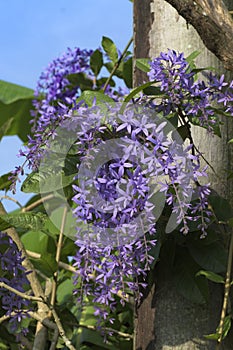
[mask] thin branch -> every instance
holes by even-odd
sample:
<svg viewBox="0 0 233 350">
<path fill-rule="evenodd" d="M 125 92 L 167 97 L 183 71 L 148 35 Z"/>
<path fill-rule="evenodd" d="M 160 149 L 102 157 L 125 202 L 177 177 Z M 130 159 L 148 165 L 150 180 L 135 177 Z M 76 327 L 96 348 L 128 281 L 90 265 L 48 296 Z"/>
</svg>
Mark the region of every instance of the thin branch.
<svg viewBox="0 0 233 350">
<path fill-rule="evenodd" d="M 12 201 L 15 203 L 22 209 L 23 207 L 18 200 L 15 199 L 7 195 L 3 195 L 5 196 L 1 196 L 0 199 L 0 200 L 5 199 Z"/>
<path fill-rule="evenodd" d="M 44 292 L 36 274 L 34 267 L 30 260 L 29 260 L 24 246 L 18 235 L 17 231 L 12 227 L 5 231 L 10 238 L 14 241 L 22 255 L 24 259 L 22 263 L 28 273 L 27 278 L 29 282 L 33 292 L 34 296 L 40 299 L 44 300 Z M 34 342 L 34 348 L 38 350 L 44 350 L 44 342 L 47 340 L 45 335 L 46 330 L 40 321 L 37 325 L 36 330 Z M 38 309 L 43 319 L 48 317 L 49 310 L 47 305 L 44 302 L 38 301 Z M 5 215 L 7 213 L 2 203 L 0 201 L 0 215 Z"/>
<path fill-rule="evenodd" d="M 223 331 L 224 321 L 226 316 L 230 290 L 231 286 L 231 273 L 232 269 L 233 251 L 233 231 L 232 229 L 231 236 L 229 250 L 228 256 L 227 273 L 226 271 L 225 286 L 224 297 L 223 304 L 222 308 L 220 321 L 218 329 L 219 336 L 218 341 L 219 345 L 218 343 L 217 349 L 220 349 L 220 345 L 223 339 Z"/>
<path fill-rule="evenodd" d="M 66 336 L 64 329 L 60 320 L 55 310 L 52 307 L 51 311 L 55 322 L 59 331 L 59 333 L 68 349 L 72 350 L 76 350 L 69 339 Z"/>
<path fill-rule="evenodd" d="M 133 339 L 133 335 L 131 334 L 122 332 L 112 328 L 110 328 L 106 327 L 108 328 L 104 328 L 105 331 L 114 333 L 121 337 L 131 339 Z M 97 328 L 96 327 L 91 325 L 87 325 L 79 324 L 78 326 L 82 328 L 88 329 L 91 330 L 97 331 Z"/>
<path fill-rule="evenodd" d="M 128 49 L 133 42 L 133 36 L 129 41 L 125 48 L 120 57 L 114 66 L 110 74 L 110 75 L 105 83 L 104 88 L 103 86 L 103 91 L 105 92 L 109 83 L 111 80 L 111 79 L 118 68 L 122 60 L 127 52 Z"/>
<path fill-rule="evenodd" d="M 15 294 L 19 296 L 24 299 L 31 301 L 40 302 L 44 302 L 43 298 L 39 297 L 32 296 L 28 295 L 25 293 L 21 292 L 16 289 L 12 287 L 7 285 L 6 283 L 2 282 L 0 282 L 0 288 L 2 288 L 6 289 Z"/>
<path fill-rule="evenodd" d="M 0 324 L 8 320 L 13 316 L 14 316 L 14 313 L 13 313 L 9 315 L 4 315 L 1 317 L 0 318 Z"/>
<path fill-rule="evenodd" d="M 50 194 L 46 196 L 39 199 L 26 207 L 22 208 L 22 212 L 27 212 L 35 208 L 41 204 L 42 204 L 46 201 L 50 200 L 50 199 L 54 198 L 54 195 L 52 194 Z"/>
<path fill-rule="evenodd" d="M 59 267 L 64 269 L 68 271 L 73 273 L 77 273 L 77 270 L 72 266 L 68 264 L 61 261 L 59 261 L 58 264 Z M 28 256 L 35 259 L 39 259 L 41 258 L 41 254 L 37 253 L 27 250 L 27 252 L 26 250 Z"/>
<path fill-rule="evenodd" d="M 67 215 L 68 208 L 66 207 L 65 206 L 63 213 L 61 225 L 58 241 L 57 246 L 56 255 L 55 259 L 58 265 L 60 258 L 61 254 L 63 237 L 64 233 L 65 226 Z M 58 269 L 54 274 L 52 289 L 51 300 L 51 305 L 54 306 L 56 298 L 57 283 L 58 271 Z"/>
</svg>

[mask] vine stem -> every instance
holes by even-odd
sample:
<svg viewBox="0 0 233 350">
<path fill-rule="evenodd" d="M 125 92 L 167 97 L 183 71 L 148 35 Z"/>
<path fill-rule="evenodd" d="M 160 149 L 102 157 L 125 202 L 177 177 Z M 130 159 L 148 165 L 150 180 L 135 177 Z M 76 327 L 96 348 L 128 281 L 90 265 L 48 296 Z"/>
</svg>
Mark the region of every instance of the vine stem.
<svg viewBox="0 0 233 350">
<path fill-rule="evenodd" d="M 44 299 L 41 297 L 32 296 L 28 295 L 25 293 L 21 292 L 16 289 L 12 287 L 7 285 L 6 283 L 2 282 L 0 282 L 0 288 L 2 288 L 6 289 L 11 292 L 19 296 L 24 299 L 31 301 L 42 302 L 44 302 Z"/>
<path fill-rule="evenodd" d="M 229 249 L 228 258 L 227 269 L 225 281 L 224 290 L 224 295 L 223 304 L 222 308 L 220 321 L 218 329 L 219 336 L 218 341 L 218 343 L 216 347 L 216 350 L 219 350 L 223 339 L 223 331 L 224 321 L 226 316 L 228 303 L 229 295 L 231 284 L 231 273 L 232 269 L 233 251 L 233 231 L 232 229 L 231 236 Z"/>
<path fill-rule="evenodd" d="M 11 237 L 21 252 L 24 259 L 22 263 L 28 273 L 27 278 L 29 280 L 31 287 L 35 297 L 44 299 L 44 292 L 40 282 L 35 271 L 34 267 L 28 258 L 25 248 L 16 230 L 12 227 L 5 231 L 8 236 Z M 36 329 L 34 342 L 33 349 L 36 350 L 44 350 L 44 343 L 46 340 L 46 334 L 47 330 L 46 329 L 41 322 L 38 322 Z M 48 307 L 45 303 L 40 300 L 36 303 L 38 303 L 38 309 L 40 312 L 42 319 L 48 318 L 48 314 L 49 310 Z M 0 201 L 0 215 L 6 215 L 7 213 L 2 203 Z"/>
<path fill-rule="evenodd" d="M 46 196 L 39 199 L 33 203 L 27 206 L 22 208 L 22 212 L 27 212 L 35 208 L 41 204 L 42 204 L 46 201 L 50 200 L 50 199 L 54 198 L 54 195 L 52 194 L 50 194 Z"/>
<path fill-rule="evenodd" d="M 115 64 L 110 74 L 110 75 L 105 83 L 104 88 L 103 86 L 103 91 L 105 92 L 109 83 L 111 80 L 111 79 L 118 68 L 128 49 L 133 42 L 133 36 L 129 41 L 121 55 L 117 62 Z"/>
<path fill-rule="evenodd" d="M 68 209 L 69 208 L 65 207 L 63 213 L 60 231 L 58 240 L 57 245 L 56 255 L 55 259 L 58 265 L 57 265 L 59 268 L 59 262 L 61 254 L 63 239 L 64 232 L 67 215 Z M 58 268 L 54 275 L 52 287 L 51 300 L 51 305 L 54 306 L 56 298 L 57 282 L 58 272 Z"/>
</svg>

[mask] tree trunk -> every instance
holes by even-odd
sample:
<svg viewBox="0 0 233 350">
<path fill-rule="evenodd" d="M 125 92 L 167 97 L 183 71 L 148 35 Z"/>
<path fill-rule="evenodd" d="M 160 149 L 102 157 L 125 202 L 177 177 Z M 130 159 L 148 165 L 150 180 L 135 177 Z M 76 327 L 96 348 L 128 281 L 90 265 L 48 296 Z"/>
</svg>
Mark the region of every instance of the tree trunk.
<svg viewBox="0 0 233 350">
<path fill-rule="evenodd" d="M 174 287 L 166 276 L 161 272 L 158 264 L 156 268 L 155 283 L 150 291 L 148 291 L 137 311 L 136 338 L 135 350 L 214 350 L 217 343 L 206 340 L 203 336 L 204 334 L 215 333 L 219 320 L 220 311 L 222 304 L 222 288 L 216 285 L 211 290 L 210 303 L 204 307 L 195 305 L 181 297 L 176 291 Z M 185 53 L 186 57 L 195 50 L 202 51 L 197 60 L 197 66 L 202 67 L 212 66 L 223 73 L 223 65 L 211 52 L 206 49 L 195 29 L 184 20 L 173 7 L 164 0 L 134 0 L 134 37 L 135 41 L 134 54 L 135 58 L 155 57 L 159 55 L 161 51 L 167 51 L 168 48 Z M 217 177 L 210 169 L 209 174 L 211 186 L 220 194 L 229 199 L 232 197 L 233 192 L 232 179 L 229 181 L 227 170 L 232 169 L 232 147 L 228 147 L 227 143 L 233 136 L 233 124 L 231 120 L 224 120 L 221 139 L 209 135 L 198 126 L 192 131 L 196 145 L 216 171 Z M 136 86 L 148 80 L 145 74 L 134 68 L 134 82 Z M 233 338 L 230 334 L 220 349 L 233 350 Z M 225 4 L 233 6 L 232 0 Z M 151 319 L 155 322 L 152 326 Z"/>
</svg>

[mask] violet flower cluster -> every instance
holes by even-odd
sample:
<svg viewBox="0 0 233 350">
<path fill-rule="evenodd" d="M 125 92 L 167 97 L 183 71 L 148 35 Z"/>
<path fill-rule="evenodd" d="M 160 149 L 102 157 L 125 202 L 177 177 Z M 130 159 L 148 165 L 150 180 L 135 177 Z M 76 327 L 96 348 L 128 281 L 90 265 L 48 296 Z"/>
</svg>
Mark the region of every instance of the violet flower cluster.
<svg viewBox="0 0 233 350">
<path fill-rule="evenodd" d="M 74 265 L 77 271 L 74 281 L 78 300 L 92 299 L 97 304 L 96 313 L 101 323 L 109 319 L 109 313 L 116 307 L 116 296 L 121 295 L 122 304 L 127 294 L 134 294 L 139 301 L 145 282 L 146 273 L 153 261 L 153 248 L 156 244 L 156 223 L 165 205 L 171 209 L 171 216 L 167 222 L 166 233 L 177 229 L 186 234 L 189 230 L 189 221 L 198 222 L 198 228 L 204 236 L 210 220 L 207 198 L 210 192 L 208 186 L 197 186 L 197 198 L 192 203 L 193 186 L 197 185 L 199 176 L 206 176 L 205 172 L 200 169 L 199 157 L 192 152 L 192 145 L 186 148 L 178 140 L 178 136 L 172 139 L 169 135 L 174 133 L 165 117 L 175 113 L 182 122 L 195 122 L 211 131 L 218 123 L 214 106 L 217 102 L 222 105 L 224 112 L 233 114 L 231 104 L 233 96 L 232 85 L 225 82 L 223 76 L 219 79 L 211 74 L 207 76 L 205 81 L 196 80 L 183 54 L 179 54 L 174 51 L 163 53 L 151 62 L 151 69 L 147 76 L 160 88 L 159 102 L 153 101 L 149 108 L 144 106 L 143 102 L 122 107 L 117 104 L 105 105 L 103 109 L 94 104 L 89 108 L 82 104 L 76 105 L 78 87 L 69 91 L 70 86 L 66 76 L 72 73 L 83 72 L 89 74 L 89 60 L 91 52 L 77 49 L 54 61 L 42 77 L 38 85 L 37 94 L 44 93 L 43 99 L 35 102 L 36 112 L 33 116 L 33 136 L 29 140 L 29 149 L 20 153 L 27 158 L 30 168 L 37 170 L 46 149 L 50 149 L 50 140 L 56 139 L 57 129 L 66 123 L 73 130 L 77 127 L 77 175 L 74 180 L 73 213 L 77 223 L 77 234 L 76 238 L 77 252 L 74 258 Z M 18 167 L 16 176 L 23 169 Z"/>
<path fill-rule="evenodd" d="M 233 82 L 227 83 L 224 79 L 224 74 L 219 78 L 212 73 L 208 73 L 203 70 L 204 80 L 195 80 L 196 77 L 195 72 L 190 70 L 189 64 L 185 58 L 183 53 L 178 53 L 174 50 L 170 50 L 166 53 L 161 53 L 160 56 L 152 60 L 150 64 L 151 69 L 148 74 L 150 81 L 155 81 L 163 94 L 162 98 L 158 103 L 154 102 L 154 106 L 158 111 L 162 111 L 165 116 L 176 112 L 182 120 L 186 116 L 190 122 L 201 126 L 213 133 L 218 126 L 221 114 L 217 111 L 220 107 L 223 112 L 233 115 Z"/>
<path fill-rule="evenodd" d="M 78 108 L 76 101 L 82 92 L 78 82 L 72 84 L 69 79 L 69 75 L 81 73 L 91 82 L 93 80 L 93 90 L 95 90 L 95 78 L 90 66 L 90 60 L 93 50 L 89 50 L 77 48 L 72 49 L 68 48 L 66 52 L 52 61 L 41 75 L 37 84 L 35 92 L 35 99 L 33 102 L 34 108 L 31 112 L 32 136 L 28 136 L 28 145 L 24 150 L 20 150 L 20 156 L 25 156 L 29 169 L 37 171 L 44 149 L 48 144 L 47 140 L 52 136 L 56 129 L 64 120 L 63 115 L 67 112 L 67 108 L 72 109 L 73 107 Z M 104 93 L 116 101 L 128 92 L 128 89 L 120 87 L 115 89 L 108 85 Z M 12 189 L 15 193 L 15 182 L 19 180 L 20 176 L 24 174 L 23 166 L 18 166 L 12 173 Z"/>
<path fill-rule="evenodd" d="M 200 170 L 199 158 L 191 153 L 191 147 L 184 148 L 177 135 L 170 138 L 171 126 L 161 115 L 155 115 L 154 110 L 145 106 L 129 104 L 122 110 L 119 105 L 109 106 L 102 119 L 99 107 L 95 107 L 77 112 L 76 121 L 77 125 L 81 125 L 81 130 L 77 132 L 77 145 L 80 162 L 76 179 L 79 183 L 73 186 L 75 193 L 73 200 L 75 204 L 73 211 L 77 224 L 77 236 L 76 243 L 78 250 L 74 260 L 74 265 L 77 270 L 76 284 L 81 286 L 75 290 L 79 300 L 86 297 L 92 297 L 93 302 L 97 303 L 96 315 L 100 318 L 100 323 L 109 320 L 108 310 L 113 310 L 116 304 L 115 295 L 133 294 L 138 302 L 142 294 L 142 287 L 146 286 L 145 279 L 146 273 L 154 259 L 151 253 L 153 247 L 156 243 L 156 222 L 159 218 L 165 205 L 171 207 L 172 214 L 168 221 L 167 232 L 177 229 L 186 234 L 189 230 L 188 222 L 203 219 L 199 227 L 204 233 L 209 220 L 209 214 L 206 210 L 207 206 L 208 188 L 201 190 L 201 202 L 191 202 L 194 182 L 201 176 L 206 174 Z"/>
<path fill-rule="evenodd" d="M 0 232 L 0 259 L 1 263 L 0 268 L 0 281 L 17 290 L 24 293 L 29 287 L 29 282 L 27 278 L 27 273 L 24 268 L 22 264 L 23 260 L 22 255 L 13 241 L 7 234 Z M 2 309 L 6 311 L 5 315 L 10 317 L 11 330 L 15 332 L 18 328 L 23 318 L 28 317 L 28 312 L 30 304 L 30 301 L 26 300 L 14 293 L 4 288 L 0 288 L 0 301 Z M 21 332 L 27 332 L 27 329 L 21 329 Z"/>
</svg>

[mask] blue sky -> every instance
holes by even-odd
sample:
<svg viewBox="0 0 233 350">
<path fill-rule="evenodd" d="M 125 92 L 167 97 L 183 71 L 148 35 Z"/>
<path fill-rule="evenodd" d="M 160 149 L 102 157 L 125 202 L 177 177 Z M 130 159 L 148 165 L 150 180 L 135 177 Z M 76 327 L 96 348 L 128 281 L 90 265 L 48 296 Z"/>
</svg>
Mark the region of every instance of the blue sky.
<svg viewBox="0 0 233 350">
<path fill-rule="evenodd" d="M 39 75 L 52 59 L 55 58 L 65 51 L 67 47 L 96 48 L 100 45 L 102 36 L 108 36 L 115 42 L 119 49 L 123 49 L 132 35 L 132 3 L 128 0 L 49 0 L 45 1 L 23 0 L 9 0 L 0 2 L 0 45 L 1 49 L 0 62 L 0 80 L 4 80 L 32 88 L 34 89 Z M 1 175 L 11 170 L 21 162 L 16 155 L 21 145 L 21 141 L 14 137 L 4 137 L 0 144 L 0 173 Z M 9 210 L 16 208 L 14 204 L 8 201 L 4 200 L 5 207 Z M 18 191 L 15 198 L 24 203 L 26 199 Z M 0 192 L 0 195 L 5 194 Z"/>
</svg>

